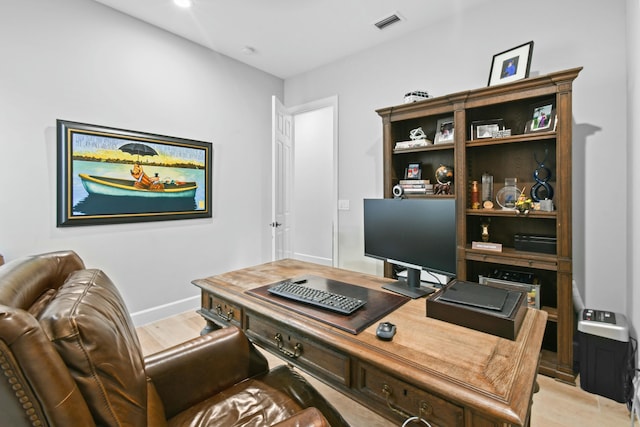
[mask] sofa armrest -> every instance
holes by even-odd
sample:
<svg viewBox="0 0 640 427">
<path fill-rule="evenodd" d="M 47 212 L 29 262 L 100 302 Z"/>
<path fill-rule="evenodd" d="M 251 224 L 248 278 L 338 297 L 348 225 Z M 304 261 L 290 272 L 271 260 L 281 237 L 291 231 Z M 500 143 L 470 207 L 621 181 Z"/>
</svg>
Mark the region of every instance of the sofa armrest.
<svg viewBox="0 0 640 427">
<path fill-rule="evenodd" d="M 297 413 L 285 420 L 272 426 L 273 427 L 331 427 L 326 419 L 319 410 L 313 407 L 304 409 L 303 411 Z"/>
<path fill-rule="evenodd" d="M 168 419 L 185 409 L 245 379 L 268 371 L 268 362 L 253 346 L 239 328 L 231 327 L 220 329 L 157 353 L 145 357 L 145 368 L 147 376 L 152 380 L 163 404 Z"/>
</svg>

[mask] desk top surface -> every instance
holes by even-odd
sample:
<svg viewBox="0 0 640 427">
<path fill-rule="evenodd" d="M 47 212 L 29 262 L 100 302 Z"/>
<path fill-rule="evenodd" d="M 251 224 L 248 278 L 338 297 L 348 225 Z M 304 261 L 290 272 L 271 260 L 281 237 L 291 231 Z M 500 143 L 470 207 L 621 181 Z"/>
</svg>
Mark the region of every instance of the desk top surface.
<svg viewBox="0 0 640 427">
<path fill-rule="evenodd" d="M 494 413 L 496 417 L 519 424 L 526 416 L 537 371 L 540 350 L 546 322 L 547 313 L 529 308 L 515 341 L 506 339 L 426 317 L 426 300 L 422 298 L 409 301 L 380 320 L 397 325 L 397 332 L 392 341 L 384 342 L 376 337 L 377 323 L 354 335 L 247 294 L 245 291 L 282 280 L 307 274 L 312 274 L 378 290 L 390 279 L 289 259 L 285 259 L 193 281 L 196 286 L 237 302 L 274 320 L 282 322 L 361 360 L 386 369 L 398 378 L 417 383 L 455 399 L 466 406 L 481 408 Z"/>
</svg>

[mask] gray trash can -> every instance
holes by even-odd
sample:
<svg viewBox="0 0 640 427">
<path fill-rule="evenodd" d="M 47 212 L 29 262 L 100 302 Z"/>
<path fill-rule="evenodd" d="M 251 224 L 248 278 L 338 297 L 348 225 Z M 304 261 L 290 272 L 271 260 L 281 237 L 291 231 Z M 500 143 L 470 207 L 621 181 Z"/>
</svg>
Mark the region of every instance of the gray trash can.
<svg viewBox="0 0 640 427">
<path fill-rule="evenodd" d="M 587 309 L 583 309 L 580 314 L 578 325 L 580 356 L 580 384 L 582 389 L 614 400 L 621 403 L 626 403 L 630 396 L 630 389 L 634 371 L 635 361 L 631 358 L 632 350 L 629 335 L 629 329 L 626 317 L 619 313 Z"/>
</svg>

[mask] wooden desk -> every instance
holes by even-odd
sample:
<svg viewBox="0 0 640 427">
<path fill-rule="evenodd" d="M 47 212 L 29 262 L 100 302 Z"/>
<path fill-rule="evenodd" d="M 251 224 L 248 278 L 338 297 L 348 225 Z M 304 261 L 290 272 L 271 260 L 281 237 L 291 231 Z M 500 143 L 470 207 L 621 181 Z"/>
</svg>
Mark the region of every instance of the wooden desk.
<svg viewBox="0 0 640 427">
<path fill-rule="evenodd" d="M 293 260 L 283 260 L 193 281 L 202 290 L 201 313 L 211 328 L 233 324 L 241 327 L 253 342 L 314 376 L 385 417 L 399 423 L 411 416 L 422 416 L 435 426 L 528 426 L 531 401 L 547 314 L 529 308 L 516 342 L 426 317 L 426 303 L 424 298 L 410 301 L 382 319 L 397 324 L 397 333 L 392 341 L 384 342 L 376 338 L 377 322 L 357 335 L 349 333 L 249 295 L 244 291 L 307 273 L 378 290 L 389 279 Z"/>
</svg>

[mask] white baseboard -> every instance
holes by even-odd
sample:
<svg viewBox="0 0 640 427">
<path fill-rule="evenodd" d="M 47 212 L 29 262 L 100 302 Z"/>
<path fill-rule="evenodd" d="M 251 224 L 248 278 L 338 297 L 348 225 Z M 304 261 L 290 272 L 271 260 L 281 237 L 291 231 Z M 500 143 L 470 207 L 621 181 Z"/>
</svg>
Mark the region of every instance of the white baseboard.
<svg viewBox="0 0 640 427">
<path fill-rule="evenodd" d="M 296 252 L 293 254 L 293 258 L 297 260 L 309 262 L 328 266 L 332 266 L 332 260 L 329 258 L 317 256 L 313 255 Z"/>
<path fill-rule="evenodd" d="M 200 308 L 200 295 L 189 298 L 139 311 L 131 314 L 133 322 L 136 327 L 169 317 L 175 315 L 191 310 L 196 310 Z"/>
</svg>

